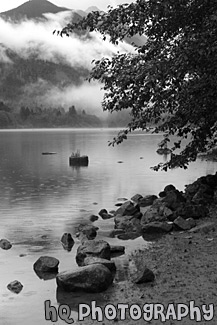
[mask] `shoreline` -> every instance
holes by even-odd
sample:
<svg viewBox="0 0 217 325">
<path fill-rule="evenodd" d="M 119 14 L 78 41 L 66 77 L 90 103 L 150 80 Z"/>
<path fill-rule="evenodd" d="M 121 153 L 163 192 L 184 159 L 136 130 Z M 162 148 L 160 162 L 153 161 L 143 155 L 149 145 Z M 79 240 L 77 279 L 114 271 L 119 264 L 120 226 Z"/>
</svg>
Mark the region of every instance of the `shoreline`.
<svg viewBox="0 0 217 325">
<path fill-rule="evenodd" d="M 200 307 L 204 304 L 209 305 L 214 304 L 214 309 L 217 305 L 217 295 L 215 291 L 217 280 L 216 270 L 217 260 L 216 248 L 217 236 L 216 231 L 203 229 L 195 234 L 188 231 L 183 231 L 167 234 L 156 241 L 146 250 L 137 249 L 128 256 L 131 266 L 129 270 L 128 279 L 114 284 L 101 294 L 104 301 L 115 306 L 121 303 L 124 304 L 143 306 L 145 304 L 162 304 L 165 308 L 170 304 L 183 304 L 188 305 L 190 301 L 194 301 L 196 306 Z M 154 283 L 139 284 L 135 285 L 130 281 L 130 277 L 137 267 L 146 266 L 154 272 L 156 277 Z M 105 317 L 102 324 L 106 325 L 113 324 L 131 324 L 134 322 L 127 312 L 125 321 L 120 319 L 120 315 L 114 320 L 107 320 Z M 180 320 L 171 320 L 165 321 L 165 324 L 179 324 L 183 325 L 198 324 L 197 320 L 190 320 L 188 316 Z M 197 225 L 203 225 L 208 222 L 213 222 L 217 230 L 217 216 L 215 210 L 215 205 L 211 209 L 211 216 L 200 221 Z M 80 322 L 75 319 L 75 324 L 97 324 L 98 320 L 93 320 L 89 317 Z M 207 322 L 202 318 L 200 324 L 216 325 L 215 315 L 213 319 Z M 157 325 L 161 324 L 160 320 L 152 320 L 147 324 Z M 144 324 L 144 319 L 136 320 L 136 324 Z M 96 300 L 93 294 L 93 300 Z"/>
<path fill-rule="evenodd" d="M 105 311 L 107 307 L 112 305 L 116 309 L 117 317 L 113 318 L 105 317 L 97 319 L 100 314 L 95 313 L 95 320 L 87 315 L 80 320 L 75 319 L 75 323 L 80 325 L 85 324 L 98 324 L 98 321 L 104 325 L 115 324 L 131 324 L 135 321 L 129 311 L 126 312 L 125 319 L 118 309 L 119 304 L 123 304 L 144 310 L 144 306 L 152 304 L 153 308 L 159 308 L 160 304 L 165 311 L 170 307 L 168 319 L 163 318 L 163 311 L 158 313 L 156 319 L 152 318 L 148 320 L 144 317 L 137 318 L 136 323 L 142 325 L 145 321 L 149 324 L 156 325 L 163 323 L 172 325 L 177 324 L 185 325 L 202 323 L 202 324 L 216 325 L 215 317 L 217 302 L 217 296 L 215 288 L 217 283 L 216 267 L 217 263 L 216 243 L 217 241 L 217 218 L 215 193 L 212 202 L 209 206 L 209 216 L 203 217 L 196 219 L 196 226 L 187 230 L 175 229 L 151 241 L 147 248 L 138 248 L 122 256 L 113 259 L 115 262 L 122 258 L 129 262 L 125 271 L 125 279 L 120 281 L 117 276 L 114 280 L 114 282 L 106 291 L 96 295 L 88 295 L 84 302 L 81 298 L 87 295 L 82 292 L 79 300 L 75 303 L 72 298 L 73 310 L 79 312 L 79 304 L 83 304 L 91 310 L 93 303 L 95 304 L 93 310 L 98 305 L 100 313 Z M 132 281 L 132 277 L 139 271 L 143 270 L 146 268 L 152 270 L 155 276 L 155 280 L 151 282 L 136 284 Z M 193 305 L 191 313 L 189 308 L 189 313 L 182 317 L 178 313 L 177 309 L 183 313 L 183 309 Z M 67 303 L 67 299 L 70 299 L 70 295 L 62 300 L 59 295 L 59 304 Z M 198 180 L 189 186 L 197 184 Z M 211 307 L 214 314 L 212 319 Z M 203 181 L 205 177 L 198 179 Z"/>
</svg>

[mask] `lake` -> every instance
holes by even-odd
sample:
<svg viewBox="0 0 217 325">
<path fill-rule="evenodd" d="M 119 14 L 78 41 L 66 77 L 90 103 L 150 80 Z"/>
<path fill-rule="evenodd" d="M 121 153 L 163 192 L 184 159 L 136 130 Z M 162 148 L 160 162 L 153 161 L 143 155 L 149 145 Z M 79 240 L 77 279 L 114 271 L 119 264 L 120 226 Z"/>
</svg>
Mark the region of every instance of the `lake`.
<svg viewBox="0 0 217 325">
<path fill-rule="evenodd" d="M 100 209 L 114 210 L 118 197 L 129 198 L 138 193 L 142 195 L 157 194 L 168 184 L 172 183 L 180 190 L 184 190 L 185 184 L 192 182 L 201 175 L 216 173 L 216 163 L 212 162 L 198 161 L 191 164 L 188 170 L 177 169 L 166 172 L 155 172 L 149 168 L 166 158 L 156 153 L 157 145 L 161 139 L 161 135 L 146 134 L 139 132 L 131 134 L 123 144 L 109 148 L 108 143 L 118 132 L 114 129 L 50 129 L 48 130 L 0 130 L 0 200 L 1 204 L 0 221 L 0 238 L 6 238 L 13 243 L 13 248 L 7 251 L 0 250 L 0 324 L 9 325 L 39 325 L 50 324 L 45 320 L 43 307 L 45 300 L 50 300 L 52 305 L 56 306 L 60 303 L 67 302 L 63 296 L 57 292 L 55 279 L 45 281 L 40 279 L 33 270 L 33 264 L 42 255 L 54 256 L 60 260 L 59 271 L 71 269 L 75 266 L 75 255 L 79 242 L 75 236 L 77 227 L 80 223 L 87 222 L 90 214 L 98 214 Z M 113 219 L 103 221 L 100 217 L 94 224 L 100 228 L 97 238 L 102 238 L 113 244 L 125 244 L 127 252 L 139 246 L 143 248 L 147 245 L 141 237 L 133 240 L 124 241 L 108 238 L 109 231 L 114 227 Z M 69 155 L 78 149 L 89 157 L 89 167 L 74 168 L 69 166 Z M 70 232 L 75 240 L 75 244 L 71 252 L 64 251 L 60 239 L 64 232 Z M 19 280 L 24 286 L 20 294 L 16 295 L 7 289 L 7 285 L 14 280 Z M 42 155 L 42 152 L 56 152 L 56 155 Z M 72 314 L 76 319 L 76 308 L 72 308 Z M 77 294 L 75 300 L 84 299 Z M 123 263 L 127 268 L 127 261 L 123 259 Z M 65 324 L 59 320 L 58 324 Z"/>
</svg>

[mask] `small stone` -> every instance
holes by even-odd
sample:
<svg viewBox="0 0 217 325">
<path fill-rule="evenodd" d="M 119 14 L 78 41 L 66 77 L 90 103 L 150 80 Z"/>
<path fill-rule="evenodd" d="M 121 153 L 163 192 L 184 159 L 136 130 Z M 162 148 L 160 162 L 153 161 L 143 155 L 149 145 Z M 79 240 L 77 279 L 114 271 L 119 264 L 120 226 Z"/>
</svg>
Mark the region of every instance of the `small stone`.
<svg viewBox="0 0 217 325">
<path fill-rule="evenodd" d="M 0 242 L 0 247 L 5 250 L 9 250 L 12 246 L 12 244 L 6 239 L 1 239 Z"/>
<path fill-rule="evenodd" d="M 143 283 L 152 282 L 155 280 L 155 276 L 153 272 L 150 269 L 146 268 L 145 269 L 137 274 L 135 274 L 133 278 L 133 282 L 137 284 Z"/>
<path fill-rule="evenodd" d="M 21 291 L 23 287 L 23 285 L 18 281 L 16 280 L 8 284 L 7 288 L 11 291 L 17 294 L 19 294 Z"/>
<path fill-rule="evenodd" d="M 62 244 L 64 249 L 70 251 L 71 251 L 72 248 L 74 244 L 74 241 L 70 233 L 64 233 L 61 239 Z"/>
</svg>

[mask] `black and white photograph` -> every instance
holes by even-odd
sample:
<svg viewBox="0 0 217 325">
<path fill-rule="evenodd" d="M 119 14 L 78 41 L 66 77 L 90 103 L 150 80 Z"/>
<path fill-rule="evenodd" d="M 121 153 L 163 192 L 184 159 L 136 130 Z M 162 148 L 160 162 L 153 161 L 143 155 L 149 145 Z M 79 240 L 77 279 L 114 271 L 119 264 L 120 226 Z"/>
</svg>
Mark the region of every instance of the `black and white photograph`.
<svg viewBox="0 0 217 325">
<path fill-rule="evenodd" d="M 216 325 L 217 291 L 217 6 L 216 0 L 9 0 L 1 0 L 0 5 L 0 325 L 47 325 L 51 324 L 104 325 L 161 325 Z"/>
</svg>

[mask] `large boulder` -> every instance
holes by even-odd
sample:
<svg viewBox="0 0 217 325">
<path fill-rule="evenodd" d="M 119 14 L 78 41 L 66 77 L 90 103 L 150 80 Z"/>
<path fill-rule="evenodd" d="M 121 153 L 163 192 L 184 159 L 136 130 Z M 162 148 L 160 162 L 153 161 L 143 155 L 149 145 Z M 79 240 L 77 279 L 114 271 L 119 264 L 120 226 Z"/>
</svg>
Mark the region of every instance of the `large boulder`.
<svg viewBox="0 0 217 325">
<path fill-rule="evenodd" d="M 12 246 L 12 244 L 6 239 L 1 239 L 0 242 L 0 247 L 5 250 L 9 250 Z"/>
<path fill-rule="evenodd" d="M 171 231 L 173 227 L 172 224 L 170 224 L 166 222 L 152 222 L 150 223 L 145 225 L 144 224 L 142 228 L 143 234 L 158 234 L 167 233 Z"/>
<path fill-rule="evenodd" d="M 90 241 L 86 241 L 81 244 L 78 248 L 77 250 L 76 261 L 79 266 L 83 266 L 84 264 L 84 259 L 87 257 L 97 257 L 110 260 L 111 253 L 110 246 L 106 241 L 102 240 L 92 240 Z"/>
<path fill-rule="evenodd" d="M 81 267 L 80 267 L 73 271 L 67 271 L 59 273 L 56 278 L 57 284 L 58 286 L 66 291 L 82 291 L 96 293 L 104 291 L 112 284 L 113 280 L 113 276 L 107 267 L 101 264 L 93 264 Z"/>
<path fill-rule="evenodd" d="M 34 263 L 33 267 L 36 272 L 57 272 L 58 270 L 59 260 L 53 257 L 46 256 L 42 256 Z"/>
</svg>

